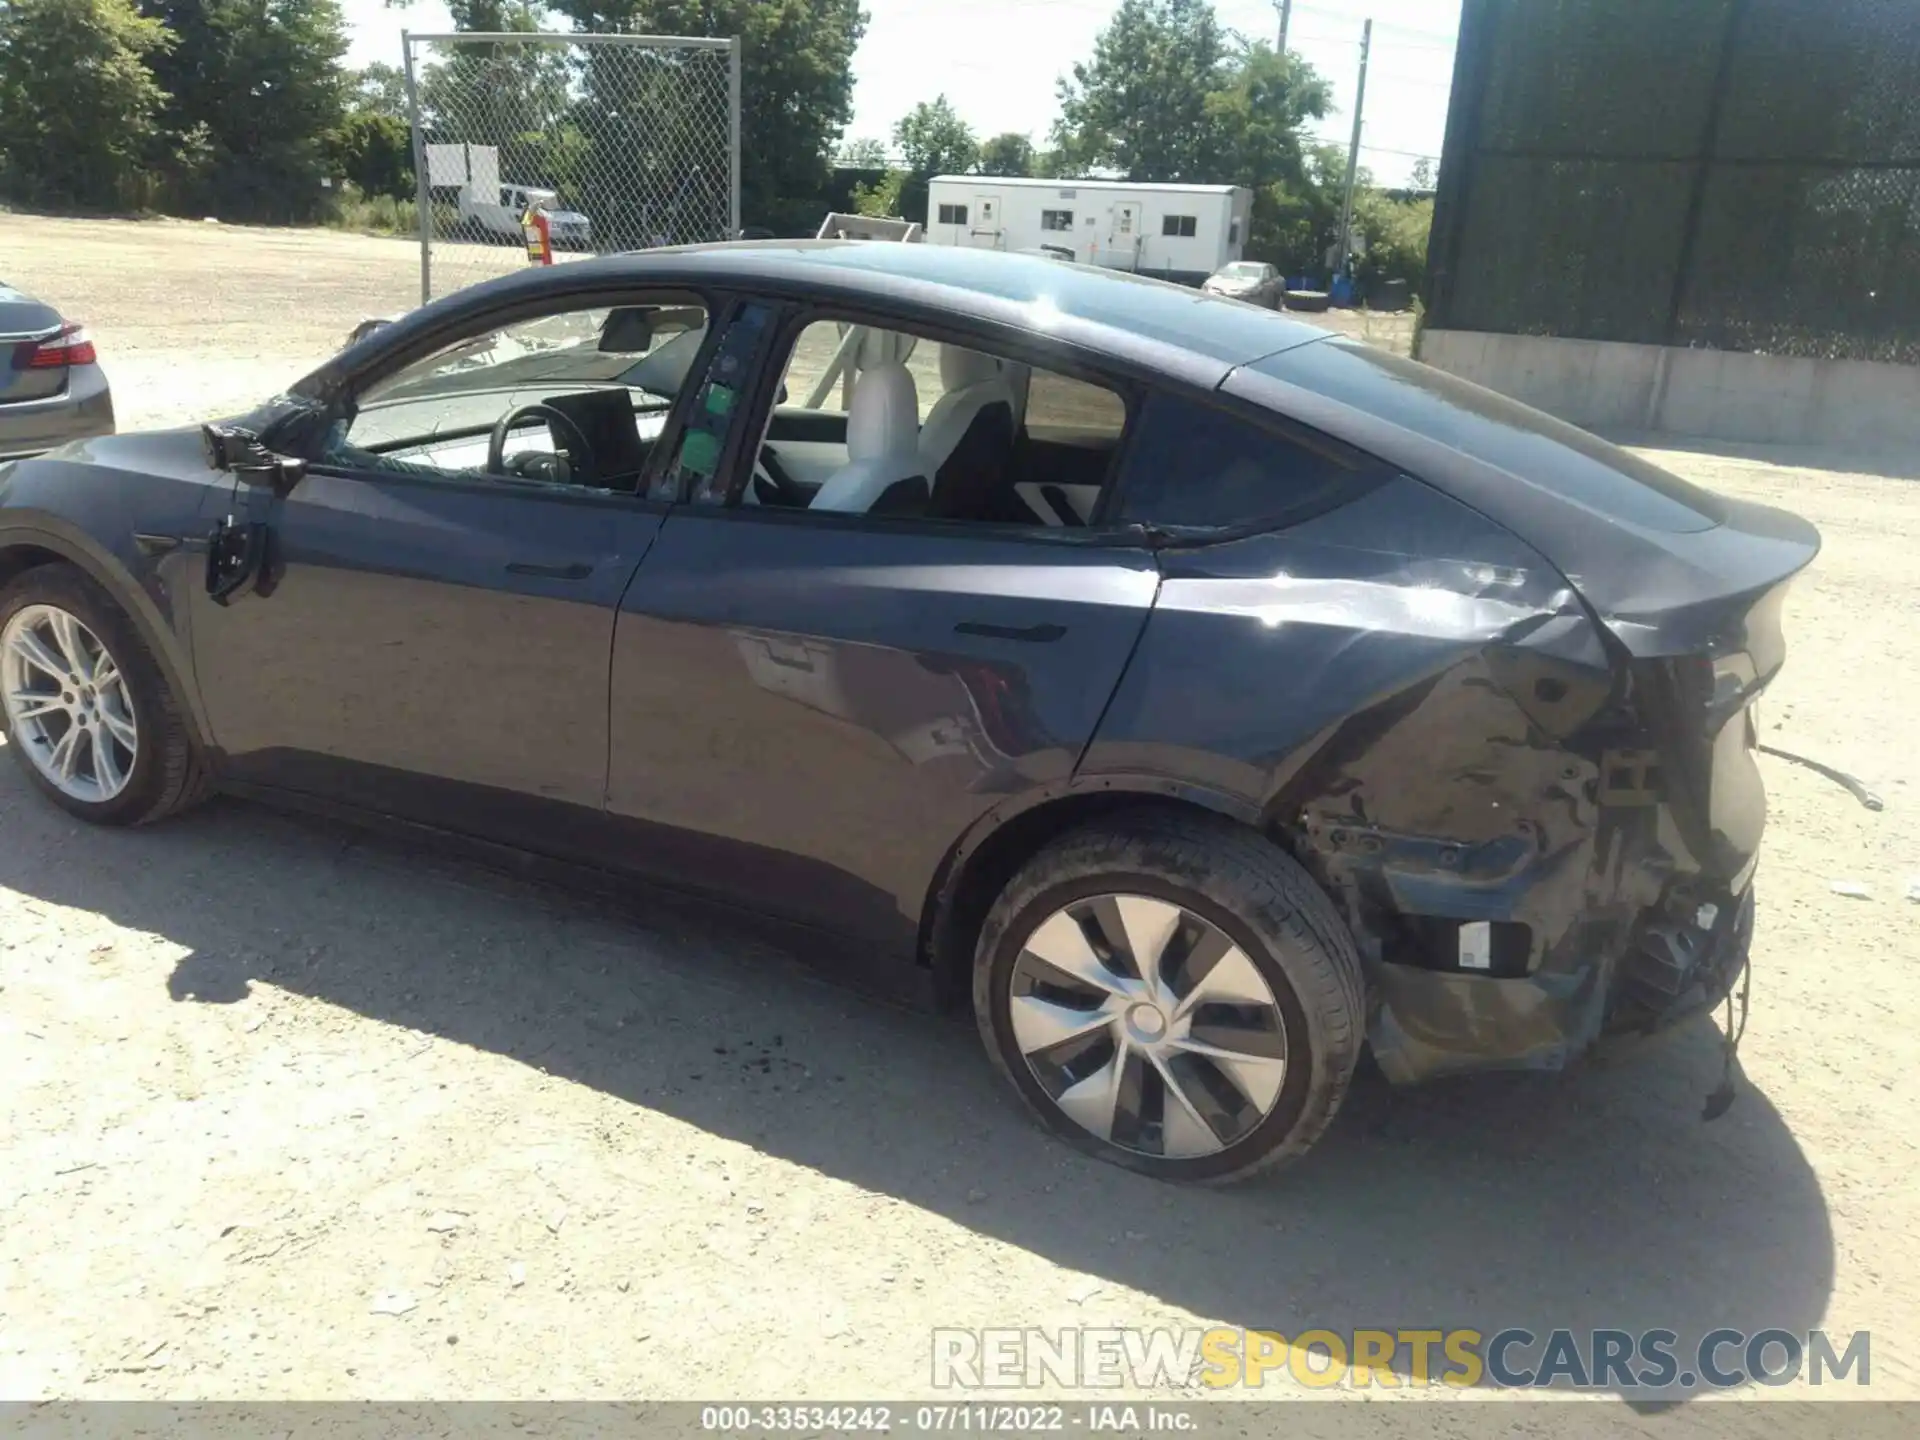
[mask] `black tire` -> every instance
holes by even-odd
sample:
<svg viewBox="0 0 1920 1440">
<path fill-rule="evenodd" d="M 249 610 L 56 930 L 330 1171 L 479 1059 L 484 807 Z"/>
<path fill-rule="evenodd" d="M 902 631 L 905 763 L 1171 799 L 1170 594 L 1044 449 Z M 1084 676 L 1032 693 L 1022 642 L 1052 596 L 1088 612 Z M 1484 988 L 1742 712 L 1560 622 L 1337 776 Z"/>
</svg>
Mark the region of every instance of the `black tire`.
<svg viewBox="0 0 1920 1440">
<path fill-rule="evenodd" d="M 1231 1182 L 1300 1156 L 1327 1129 L 1343 1100 L 1363 1048 L 1365 988 L 1358 954 L 1341 916 L 1305 870 L 1272 842 L 1225 819 L 1155 810 L 1138 812 L 1071 832 L 1043 850 L 1010 882 L 981 927 L 974 967 L 974 1009 L 983 1041 L 995 1065 L 1048 1128 L 1092 1155 L 1162 1179 L 1211 1184 Z M 1061 1111 L 1036 1077 L 1014 1040 L 1009 1011 L 1015 964 L 1034 929 L 1068 903 L 1102 893 L 1138 894 L 1169 901 L 1216 926 L 1247 955 L 1272 991 L 1284 1024 L 1288 1064 L 1274 1107 L 1251 1131 L 1212 1155 L 1190 1159 L 1148 1154 L 1097 1137 Z"/>
<path fill-rule="evenodd" d="M 123 673 L 140 738 L 127 785 L 111 799 L 96 804 L 66 794 L 41 775 L 14 734 L 4 708 L 0 705 L 0 730 L 5 730 L 9 749 L 34 788 L 63 809 L 90 823 L 114 826 L 142 825 L 179 813 L 204 799 L 210 786 L 178 702 L 153 655 L 122 608 L 89 576 L 67 564 L 48 564 L 28 569 L 0 590 L 0 632 L 20 609 L 30 605 L 54 605 L 77 617 L 107 649 Z"/>
</svg>

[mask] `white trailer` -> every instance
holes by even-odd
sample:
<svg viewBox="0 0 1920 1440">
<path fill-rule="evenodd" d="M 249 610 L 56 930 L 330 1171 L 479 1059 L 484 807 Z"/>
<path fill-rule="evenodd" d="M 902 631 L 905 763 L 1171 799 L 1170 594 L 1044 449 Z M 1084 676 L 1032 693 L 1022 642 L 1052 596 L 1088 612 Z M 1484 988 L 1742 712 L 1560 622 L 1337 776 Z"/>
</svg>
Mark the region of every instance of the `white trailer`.
<svg viewBox="0 0 1920 1440">
<path fill-rule="evenodd" d="M 1070 251 L 1075 261 L 1197 284 L 1223 265 L 1242 258 L 1250 221 L 1252 190 L 1236 186 L 947 175 L 929 181 L 927 243 L 1012 251 Z"/>
</svg>

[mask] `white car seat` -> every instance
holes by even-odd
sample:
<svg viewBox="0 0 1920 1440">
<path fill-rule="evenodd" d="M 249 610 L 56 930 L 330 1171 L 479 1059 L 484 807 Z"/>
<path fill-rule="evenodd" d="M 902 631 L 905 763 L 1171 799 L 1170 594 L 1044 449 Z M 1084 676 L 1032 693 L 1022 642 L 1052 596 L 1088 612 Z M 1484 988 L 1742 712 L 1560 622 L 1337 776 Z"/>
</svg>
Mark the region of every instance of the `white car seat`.
<svg viewBox="0 0 1920 1440">
<path fill-rule="evenodd" d="M 915 382 L 904 364 L 893 361 L 862 371 L 855 385 L 847 421 L 848 464 L 825 481 L 811 503 L 811 510 L 852 513 L 885 512 L 896 507 L 909 511 L 924 504 L 931 489 L 919 449 L 918 403 Z"/>
<path fill-rule="evenodd" d="M 1009 416 L 1019 413 L 1014 390 L 1001 362 L 982 353 L 945 343 L 940 348 L 939 365 L 944 392 L 930 410 L 920 434 L 920 450 L 930 475 L 935 474 L 951 455 L 983 409 L 998 402 L 1007 405 Z"/>
</svg>

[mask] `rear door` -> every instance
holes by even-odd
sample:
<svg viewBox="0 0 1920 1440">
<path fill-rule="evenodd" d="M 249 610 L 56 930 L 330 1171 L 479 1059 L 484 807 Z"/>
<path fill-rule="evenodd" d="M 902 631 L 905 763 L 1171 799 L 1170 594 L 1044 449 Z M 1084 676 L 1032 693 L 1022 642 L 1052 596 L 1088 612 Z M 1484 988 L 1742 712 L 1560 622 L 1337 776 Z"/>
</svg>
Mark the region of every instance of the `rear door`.
<svg viewBox="0 0 1920 1440">
<path fill-rule="evenodd" d="M 927 892 L 949 848 L 988 810 L 1028 791 L 1067 782 L 1123 672 L 1158 590 L 1155 558 L 1122 533 L 1026 522 L 932 521 L 740 504 L 761 424 L 756 417 L 729 446 L 730 462 L 711 478 L 695 474 L 690 503 L 674 511 L 621 606 L 614 648 L 609 806 L 631 823 L 635 862 L 666 880 L 903 951 L 912 946 Z M 911 360 L 925 409 L 939 392 L 937 344 L 922 342 Z M 809 376 L 785 374 L 791 396 L 810 392 Z"/>
</svg>

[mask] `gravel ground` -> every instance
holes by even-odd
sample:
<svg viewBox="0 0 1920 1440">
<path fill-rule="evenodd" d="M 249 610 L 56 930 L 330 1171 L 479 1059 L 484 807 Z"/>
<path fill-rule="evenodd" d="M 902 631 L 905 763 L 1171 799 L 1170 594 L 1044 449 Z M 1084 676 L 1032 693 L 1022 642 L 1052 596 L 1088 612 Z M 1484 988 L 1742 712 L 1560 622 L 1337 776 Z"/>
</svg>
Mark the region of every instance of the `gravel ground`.
<svg viewBox="0 0 1920 1440">
<path fill-rule="evenodd" d="M 1811 771 L 1766 759 L 1773 800 L 1741 1099 L 1722 1121 L 1699 1120 L 1719 1059 L 1706 1026 L 1568 1076 L 1483 1077 L 1395 1095 L 1366 1077 L 1322 1149 L 1294 1171 L 1224 1193 L 1177 1190 L 1086 1162 L 1045 1138 L 1001 1095 L 968 1026 L 893 1010 L 824 983 L 712 922 L 590 903 L 347 831 L 224 801 L 149 833 L 101 833 L 70 823 L 0 764 L 0 1396 L 19 1398 L 913 1397 L 928 1394 L 931 1327 L 1222 1323 L 1266 1327 L 1621 1327 L 1872 1330 L 1872 1396 L 1920 1398 L 1920 1085 L 1920 909 L 1905 893 L 1920 877 L 1920 626 L 1920 492 L 1908 477 L 1821 456 L 1663 451 L 1652 458 L 1714 488 L 1795 508 L 1821 526 L 1827 548 L 1790 603 L 1790 664 L 1765 708 L 1768 741 L 1859 774 L 1887 800 L 1875 814 Z M 16 218 L 4 274 L 92 326 L 128 428 L 239 410 L 324 357 L 357 320 L 413 300 L 417 253 L 405 243 L 334 234 Z M 1732 1434 L 1741 1411 L 1694 1405 L 1694 1429 Z M 1870 899 L 1832 894 L 1839 879 L 1865 883 Z"/>
</svg>

